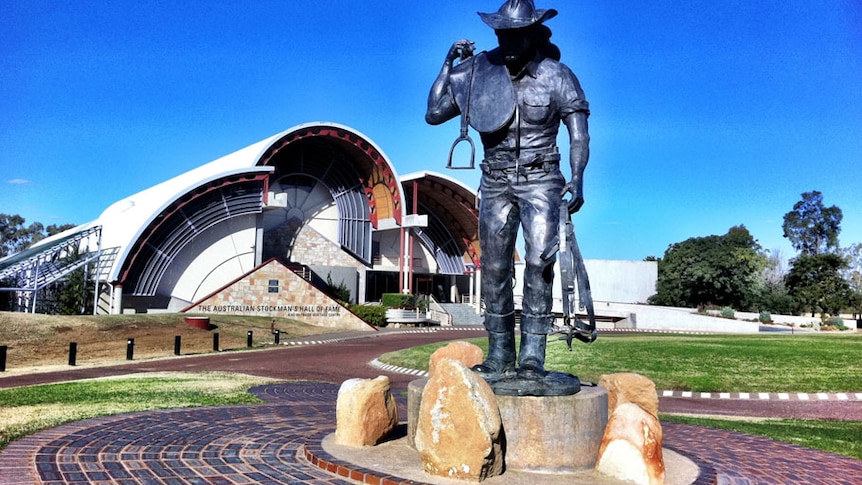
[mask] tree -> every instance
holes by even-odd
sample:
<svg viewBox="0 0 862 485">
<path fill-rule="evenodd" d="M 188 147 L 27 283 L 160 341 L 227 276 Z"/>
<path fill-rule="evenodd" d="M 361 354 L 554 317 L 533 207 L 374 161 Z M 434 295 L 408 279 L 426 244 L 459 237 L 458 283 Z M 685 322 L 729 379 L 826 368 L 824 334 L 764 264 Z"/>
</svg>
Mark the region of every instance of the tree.
<svg viewBox="0 0 862 485">
<path fill-rule="evenodd" d="M 842 277 L 847 281 L 852 293 L 851 298 L 850 307 L 856 315 L 862 314 L 862 243 L 856 243 L 846 248 L 842 249 L 841 253 L 845 260 L 846 266 L 841 272 Z"/>
<path fill-rule="evenodd" d="M 45 238 L 75 227 L 73 224 L 55 225 L 50 225 L 46 228 L 40 222 L 35 222 L 25 227 L 26 220 L 19 215 L 0 214 L 0 257 L 4 257 L 21 251 L 29 247 L 33 244 Z"/>
<path fill-rule="evenodd" d="M 59 283 L 56 294 L 57 304 L 57 313 L 65 315 L 76 315 L 88 313 L 92 311 L 93 298 L 93 281 L 92 276 L 87 273 L 83 267 L 76 269 L 69 274 L 63 281 Z"/>
<path fill-rule="evenodd" d="M 749 310 L 755 306 L 758 294 L 761 274 L 767 264 L 766 256 L 761 253 L 761 247 L 744 226 L 731 227 L 726 235 L 720 236 L 695 237 L 669 246 L 658 265 L 657 293 L 649 299 L 652 304 L 672 306 L 701 306 L 711 304 Z"/>
<path fill-rule="evenodd" d="M 832 253 L 816 254 L 812 255 L 803 253 L 793 260 L 792 265 L 787 277 L 786 284 L 790 293 L 799 306 L 799 311 L 810 312 L 814 317 L 817 312 L 833 314 L 839 314 L 841 309 L 849 305 L 852 299 L 852 293 L 849 285 L 839 272 L 848 264 L 842 256 Z"/>
<path fill-rule="evenodd" d="M 814 255 L 825 253 L 838 247 L 838 237 L 843 216 L 841 209 L 834 205 L 828 208 L 824 206 L 822 193 L 816 191 L 803 193 L 800 201 L 795 204 L 792 210 L 784 215 L 783 236 L 789 239 L 794 248 L 803 254 Z"/>
<path fill-rule="evenodd" d="M 11 254 L 18 252 L 25 248 L 30 244 L 31 238 L 28 229 L 24 226 L 25 222 L 24 218 L 18 215 L 0 214 L 0 257 L 4 257 Z M 39 230 L 42 229 L 40 224 Z"/>
<path fill-rule="evenodd" d="M 762 278 L 764 285 L 768 288 L 783 288 L 785 279 L 788 271 L 787 266 L 787 262 L 780 248 L 770 251 L 767 257 L 767 263 L 762 273 Z"/>
<path fill-rule="evenodd" d="M 772 313 L 787 314 L 793 313 L 796 309 L 795 303 L 788 291 L 785 283 L 788 271 L 787 263 L 780 249 L 774 249 L 768 253 L 766 266 L 761 275 L 762 282 L 757 306 L 759 311 L 767 311 Z"/>
<path fill-rule="evenodd" d="M 845 260 L 846 264 L 841 273 L 852 289 L 858 291 L 862 291 L 862 243 L 857 243 L 841 250 L 841 253 Z"/>
<path fill-rule="evenodd" d="M 55 225 L 53 224 L 46 227 L 45 230 L 47 237 L 53 236 L 60 233 L 73 228 L 77 226 L 74 224 L 69 224 Z"/>
</svg>

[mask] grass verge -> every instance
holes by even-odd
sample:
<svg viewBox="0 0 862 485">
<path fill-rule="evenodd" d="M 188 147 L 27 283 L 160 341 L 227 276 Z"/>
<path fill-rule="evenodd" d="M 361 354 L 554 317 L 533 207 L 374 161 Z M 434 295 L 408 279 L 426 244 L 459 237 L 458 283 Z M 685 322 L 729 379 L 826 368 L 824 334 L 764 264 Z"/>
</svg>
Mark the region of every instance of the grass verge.
<svg viewBox="0 0 862 485">
<path fill-rule="evenodd" d="M 258 403 L 262 401 L 248 392 L 248 388 L 278 381 L 270 379 L 230 373 L 216 372 L 183 373 L 182 372 L 138 374 L 127 376 L 5 389 L 0 390 L 0 449 L 4 448 L 9 442 L 40 430 L 66 423 L 94 417 L 149 410 L 161 409 Z"/>
<path fill-rule="evenodd" d="M 726 420 L 715 418 L 708 418 L 661 414 L 661 420 L 666 421 L 716 428 L 767 437 L 775 440 L 852 457 L 858 459 L 862 459 L 862 421 L 803 420 L 781 419 L 759 419 L 755 420 L 743 419 Z"/>
</svg>

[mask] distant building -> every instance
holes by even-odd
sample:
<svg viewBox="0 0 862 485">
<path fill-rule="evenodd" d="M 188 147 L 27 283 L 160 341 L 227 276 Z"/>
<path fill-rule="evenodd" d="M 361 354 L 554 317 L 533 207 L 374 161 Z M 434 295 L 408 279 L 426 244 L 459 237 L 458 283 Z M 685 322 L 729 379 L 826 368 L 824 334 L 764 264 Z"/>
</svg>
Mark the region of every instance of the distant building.
<svg viewBox="0 0 862 485">
<path fill-rule="evenodd" d="M 254 280 L 254 273 L 273 260 L 309 282 L 308 292 L 346 286 L 352 303 L 378 301 L 383 293 L 401 292 L 433 295 L 438 301 L 476 303 L 481 292 L 477 274 L 481 271 L 476 193 L 455 179 L 427 171 L 400 177 L 384 152 L 366 136 L 346 126 L 326 122 L 302 124 L 206 164 L 112 204 L 96 220 L 44 240 L 28 250 L 0 260 L 0 286 L 16 295 L 16 310 L 36 312 L 48 286 L 89 260 L 98 278 L 97 313 L 160 312 L 196 311 L 195 306 L 239 281 Z M 603 300 L 598 288 L 615 288 L 613 298 L 629 303 L 644 301 L 655 289 L 654 264 L 645 270 L 635 262 L 611 263 L 613 282 L 601 282 L 604 275 L 590 263 L 595 299 Z M 296 305 L 291 303 L 297 295 L 282 293 L 263 304 L 199 306 L 275 316 L 278 308 L 328 309 L 332 304 Z M 77 251 L 78 259 L 68 257 Z"/>
</svg>

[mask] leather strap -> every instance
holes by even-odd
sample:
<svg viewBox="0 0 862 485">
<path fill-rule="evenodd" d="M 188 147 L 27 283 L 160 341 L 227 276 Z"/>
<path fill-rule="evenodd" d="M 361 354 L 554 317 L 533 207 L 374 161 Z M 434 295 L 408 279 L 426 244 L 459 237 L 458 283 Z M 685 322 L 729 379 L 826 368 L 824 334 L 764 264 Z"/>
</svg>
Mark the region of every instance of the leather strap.
<svg viewBox="0 0 862 485">
<path fill-rule="evenodd" d="M 563 301 L 564 324 L 562 328 L 556 327 L 554 333 L 564 333 L 570 352 L 573 337 L 585 343 L 592 343 L 597 337 L 594 308 L 589 281 L 582 255 L 576 240 L 567 202 L 564 199 L 560 209 L 559 238 L 560 264 Z M 584 322 L 576 317 L 575 300 L 575 286 L 576 282 L 581 304 L 587 310 L 588 322 Z"/>
</svg>

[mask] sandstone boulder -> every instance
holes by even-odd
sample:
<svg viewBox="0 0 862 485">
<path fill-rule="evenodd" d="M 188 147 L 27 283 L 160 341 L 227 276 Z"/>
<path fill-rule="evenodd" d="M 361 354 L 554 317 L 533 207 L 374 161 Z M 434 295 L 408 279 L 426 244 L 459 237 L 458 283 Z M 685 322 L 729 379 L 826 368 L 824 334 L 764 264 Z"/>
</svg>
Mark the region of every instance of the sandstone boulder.
<svg viewBox="0 0 862 485">
<path fill-rule="evenodd" d="M 655 385 L 651 380 L 644 376 L 633 373 L 617 373 L 602 376 L 599 381 L 599 385 L 606 388 L 609 392 L 608 399 L 608 412 L 610 416 L 618 406 L 625 403 L 633 403 L 639 406 L 654 416 L 658 418 L 659 403 Z"/>
<path fill-rule="evenodd" d="M 481 348 L 473 344 L 462 341 L 454 341 L 438 349 L 431 354 L 429 361 L 429 377 L 433 375 L 439 362 L 444 359 L 452 359 L 457 361 L 470 368 L 483 362 L 483 352 Z"/>
<path fill-rule="evenodd" d="M 659 421 L 655 416 L 633 403 L 623 403 L 618 406 L 610 417 L 600 446 L 596 470 L 606 475 L 622 480 L 626 480 L 642 485 L 660 485 L 664 483 L 665 470 L 662 452 L 662 431 Z"/>
<path fill-rule="evenodd" d="M 425 471 L 432 475 L 463 480 L 479 481 L 502 474 L 503 469 L 502 434 L 502 422 L 494 393 L 486 382 L 463 364 L 453 359 L 442 359 L 436 365 L 434 374 L 424 388 L 419 413 L 415 439 L 415 446 L 420 455 Z"/>
<path fill-rule="evenodd" d="M 380 376 L 374 379 L 349 379 L 342 384 L 339 390 L 336 405 L 337 421 L 336 425 L 335 442 L 342 445 L 359 447 L 375 445 L 398 425 L 398 418 L 396 404 L 391 392 L 389 378 L 385 376 Z"/>
</svg>

